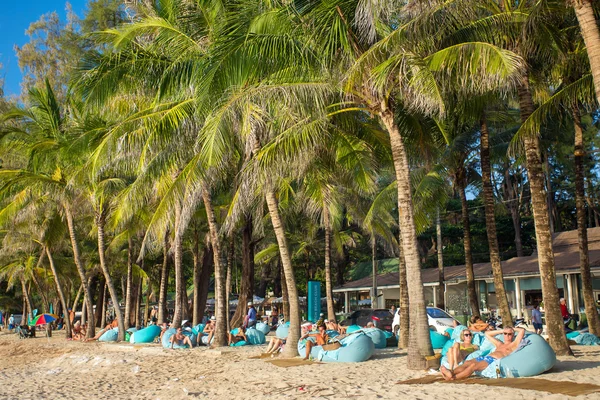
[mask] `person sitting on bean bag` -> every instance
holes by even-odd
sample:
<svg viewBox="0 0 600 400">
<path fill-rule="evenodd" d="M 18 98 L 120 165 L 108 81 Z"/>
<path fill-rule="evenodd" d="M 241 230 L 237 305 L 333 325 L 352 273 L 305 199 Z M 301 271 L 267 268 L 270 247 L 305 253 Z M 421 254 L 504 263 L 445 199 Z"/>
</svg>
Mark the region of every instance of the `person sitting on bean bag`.
<svg viewBox="0 0 600 400">
<path fill-rule="evenodd" d="M 232 330 L 228 335 L 228 345 L 236 344 L 237 343 L 243 340 L 243 341 L 248 341 L 243 327 L 239 327 L 239 328 Z"/>
<path fill-rule="evenodd" d="M 177 328 L 176 333 L 170 338 L 171 348 L 172 349 L 173 349 L 175 344 L 179 346 L 181 346 L 188 345 L 190 348 L 193 347 L 192 343 L 189 337 L 185 335 L 183 335 L 181 326 Z"/>
<path fill-rule="evenodd" d="M 306 340 L 306 350 L 305 359 L 306 361 L 309 357 L 311 350 L 314 346 L 321 346 L 325 345 L 329 341 L 329 337 L 326 332 L 326 328 L 324 324 L 318 325 L 318 333 L 310 334 L 306 334 L 300 338 L 305 339 L 310 336 L 316 338 L 316 343 L 310 340 Z"/>
<path fill-rule="evenodd" d="M 479 346 L 472 344 L 473 333 L 470 330 L 466 329 L 460 332 L 460 338 L 461 342 L 456 342 L 449 350 L 447 354 L 450 370 L 454 370 L 459 364 L 465 360 L 468 355 L 475 351 L 479 349 Z"/>
<path fill-rule="evenodd" d="M 273 354 L 277 352 L 285 345 L 286 341 L 286 339 L 281 339 L 274 336 L 270 340 L 265 353 L 268 354 Z"/>
</svg>

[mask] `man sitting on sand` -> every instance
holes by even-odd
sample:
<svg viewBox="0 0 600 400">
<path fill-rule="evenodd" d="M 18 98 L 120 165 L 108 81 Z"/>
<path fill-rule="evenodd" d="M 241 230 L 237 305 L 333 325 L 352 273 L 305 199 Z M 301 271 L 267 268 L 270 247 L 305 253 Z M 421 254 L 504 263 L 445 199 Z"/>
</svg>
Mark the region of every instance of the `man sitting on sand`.
<svg viewBox="0 0 600 400">
<path fill-rule="evenodd" d="M 456 367 L 453 371 L 449 370 L 443 366 L 440 369 L 444 379 L 449 380 L 464 379 L 470 376 L 475 372 L 485 370 L 489 365 L 495 361 L 506 357 L 515 351 L 518 347 L 525 334 L 524 328 L 512 328 L 508 327 L 500 330 L 486 331 L 486 338 L 495 346 L 495 350 L 486 356 L 482 356 L 466 361 L 460 366 Z M 504 335 L 504 343 L 494 337 L 501 333 Z M 519 330 L 515 341 L 513 340 L 515 335 L 515 330 Z"/>
<path fill-rule="evenodd" d="M 310 336 L 316 338 L 316 343 L 310 340 L 306 340 L 306 347 L 305 360 L 309 359 L 310 353 L 312 348 L 316 346 L 322 346 L 328 343 L 329 337 L 326 333 L 326 328 L 324 324 L 318 325 L 318 333 L 312 334 L 306 334 L 300 338 L 305 339 Z"/>
<path fill-rule="evenodd" d="M 171 349 L 173 349 L 175 344 L 179 345 L 177 346 L 182 346 L 187 345 L 191 348 L 193 347 L 192 343 L 189 337 L 183 334 L 182 332 L 182 328 L 181 327 L 177 328 L 177 329 L 175 334 L 171 336 L 170 341 L 171 345 Z"/>
<path fill-rule="evenodd" d="M 72 334 L 72 339 L 75 340 L 82 340 L 85 338 L 86 332 L 85 328 L 81 326 L 81 321 L 77 321 L 73 327 Z"/>
<path fill-rule="evenodd" d="M 245 334 L 245 330 L 242 326 L 238 328 L 234 329 L 228 334 L 228 345 L 230 345 L 235 344 L 243 340 L 247 342 L 247 338 Z"/>
</svg>

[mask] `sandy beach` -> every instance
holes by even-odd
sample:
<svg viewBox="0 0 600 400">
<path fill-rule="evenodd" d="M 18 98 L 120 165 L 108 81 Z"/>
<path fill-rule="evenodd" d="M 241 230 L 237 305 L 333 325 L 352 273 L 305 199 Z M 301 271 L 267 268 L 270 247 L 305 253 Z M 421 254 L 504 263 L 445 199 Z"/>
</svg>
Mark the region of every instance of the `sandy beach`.
<svg viewBox="0 0 600 400">
<path fill-rule="evenodd" d="M 404 398 L 417 399 L 458 399 L 479 398 L 485 392 L 485 398 L 535 399 L 564 399 L 565 395 L 552 395 L 545 392 L 499 387 L 437 383 L 422 385 L 398 385 L 398 381 L 426 376 L 426 372 L 406 370 L 405 352 L 394 349 L 377 350 L 372 360 L 357 364 L 313 364 L 285 368 L 274 365 L 262 359 L 252 359 L 248 357 L 260 355 L 265 346 L 251 346 L 213 350 L 203 347 L 186 350 L 164 350 L 159 345 L 137 346 L 121 344 L 85 343 L 66 341 L 62 332 L 55 332 L 54 337 L 19 340 L 17 335 L 1 332 L 0 337 L 0 399 L 162 399 L 169 400 L 185 398 L 244 399 L 312 398 L 333 399 L 351 398 L 370 399 Z M 596 384 L 600 375 L 600 347 L 573 346 L 576 358 L 561 357 L 554 369 L 539 377 L 552 380 Z M 599 399 L 600 393 L 575 397 L 579 399 Z"/>
</svg>

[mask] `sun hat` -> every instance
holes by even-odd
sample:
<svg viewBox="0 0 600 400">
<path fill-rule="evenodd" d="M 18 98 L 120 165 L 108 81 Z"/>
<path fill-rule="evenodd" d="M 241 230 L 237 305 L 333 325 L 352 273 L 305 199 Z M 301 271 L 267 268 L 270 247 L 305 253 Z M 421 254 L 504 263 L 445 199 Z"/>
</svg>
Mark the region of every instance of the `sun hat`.
<svg viewBox="0 0 600 400">
<path fill-rule="evenodd" d="M 211 316 L 210 320 L 212 321 L 216 321 L 216 317 L 214 316 L 215 315 Z"/>
<path fill-rule="evenodd" d="M 248 306 L 252 306 L 254 304 L 252 302 L 248 302 L 247 304 Z"/>
</svg>

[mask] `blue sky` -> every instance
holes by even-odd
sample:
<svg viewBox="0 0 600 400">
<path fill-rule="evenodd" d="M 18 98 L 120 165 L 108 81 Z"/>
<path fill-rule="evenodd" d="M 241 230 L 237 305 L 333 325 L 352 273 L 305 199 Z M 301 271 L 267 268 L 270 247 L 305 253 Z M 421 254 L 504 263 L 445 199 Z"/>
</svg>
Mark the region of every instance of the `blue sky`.
<svg viewBox="0 0 600 400">
<path fill-rule="evenodd" d="M 22 75 L 19 68 L 17 58 L 13 49 L 15 44 L 21 46 L 28 42 L 28 37 L 24 34 L 30 23 L 37 20 L 43 14 L 54 11 L 58 12 L 64 22 L 66 14 L 65 10 L 66 0 L 5 0 L 0 15 L 0 62 L 3 66 L 0 72 L 5 79 L 4 88 L 6 95 L 20 94 L 20 84 Z M 81 17 L 89 0 L 70 0 L 69 2 L 72 6 L 75 13 Z"/>
</svg>

